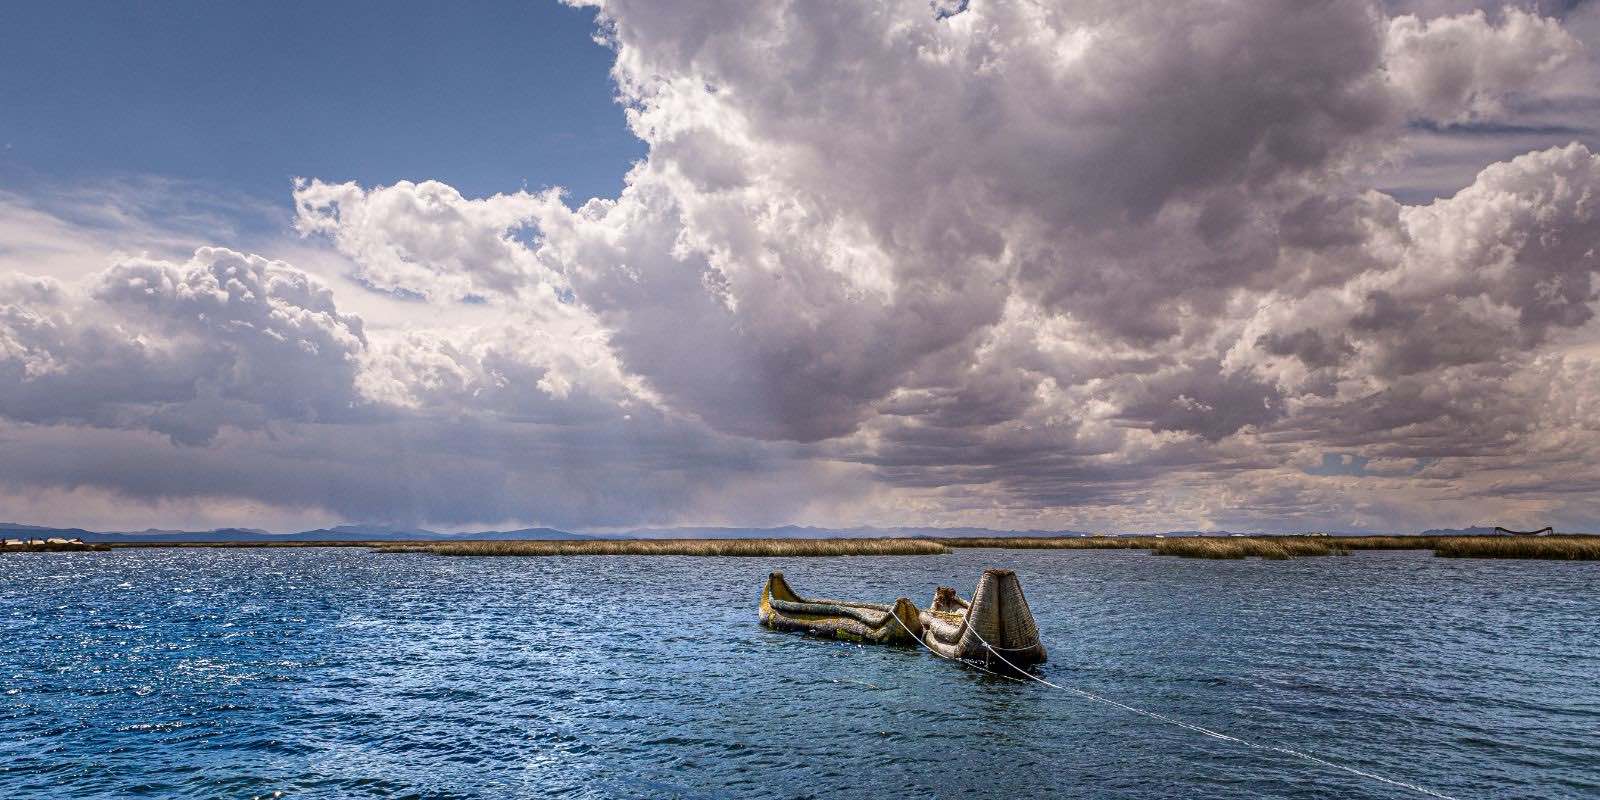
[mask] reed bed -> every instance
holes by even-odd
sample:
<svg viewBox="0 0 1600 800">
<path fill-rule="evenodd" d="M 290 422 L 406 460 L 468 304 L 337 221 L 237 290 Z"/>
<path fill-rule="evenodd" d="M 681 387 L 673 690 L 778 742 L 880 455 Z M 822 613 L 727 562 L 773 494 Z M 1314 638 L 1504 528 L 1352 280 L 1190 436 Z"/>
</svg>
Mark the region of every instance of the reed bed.
<svg viewBox="0 0 1600 800">
<path fill-rule="evenodd" d="M 1345 555 L 1354 550 L 1432 550 L 1436 556 L 1462 558 L 1516 558 L 1570 560 L 1600 560 L 1600 536 L 1586 535 L 1532 537 L 1514 536 L 1403 536 L 1313 537 L 1287 536 L 1235 538 L 1186 538 L 1157 540 L 1151 549 L 1155 554 L 1200 558 L 1242 558 L 1254 556 L 1277 560 L 1300 556 Z"/>
<path fill-rule="evenodd" d="M 770 557 L 798 557 L 864 555 L 937 555 L 951 552 L 944 544 L 924 539 L 878 538 L 874 539 L 733 539 L 527 540 L 499 541 L 415 542 L 374 545 L 374 549 L 381 553 L 423 553 L 450 556 L 672 555 L 693 556 Z"/>
<path fill-rule="evenodd" d="M 1480 537 L 1445 537 L 1433 548 L 1436 556 L 1458 558 L 1506 558 L 1572 560 L 1600 560 L 1600 536 L 1544 536 L 1534 537 L 1484 536 Z"/>
<path fill-rule="evenodd" d="M 1434 549 L 1438 543 L 1446 539 L 1459 537 L 1424 536 L 1418 535 L 1376 535 L 1374 536 L 1360 536 L 1338 537 L 1337 541 L 1343 547 L 1353 550 L 1403 550 Z"/>
<path fill-rule="evenodd" d="M 1284 537 L 1211 538 L 1207 537 L 1180 538 L 1156 540 L 1151 548 L 1154 554 L 1193 558 L 1228 559 L 1255 557 L 1272 560 L 1284 560 L 1295 557 L 1312 556 L 1347 555 L 1347 550 L 1323 538 Z"/>
<path fill-rule="evenodd" d="M 1150 538 L 1072 537 L 1020 537 L 940 537 L 937 542 L 952 548 L 1050 549 L 1138 549 L 1149 548 L 1154 540 Z"/>
<path fill-rule="evenodd" d="M 777 557 L 861 555 L 928 555 L 949 553 L 952 548 L 1040 549 L 1147 549 L 1158 555 L 1225 559 L 1255 557 L 1276 560 L 1305 556 L 1345 555 L 1354 550 L 1431 550 L 1440 557 L 1600 560 L 1600 535 L 1565 535 L 1547 536 L 1414 536 L 1390 535 L 1335 537 L 1294 535 L 1234 537 L 981 537 L 802 539 L 486 540 L 446 541 L 238 541 L 124 542 L 45 546 L 34 548 L 5 548 L 3 552 L 153 548 L 364 547 L 382 553 L 426 553 L 467 556 L 522 555 L 667 555 Z"/>
<path fill-rule="evenodd" d="M 1192 537 L 1158 538 L 1151 536 L 1128 537 L 994 537 L 942 538 L 937 541 L 956 548 L 1049 549 L 1147 549 L 1157 554 L 1199 558 L 1243 558 L 1252 556 L 1273 559 L 1285 559 L 1290 557 L 1347 554 L 1340 541 L 1325 537 L 1288 536 L 1266 537 Z"/>
</svg>

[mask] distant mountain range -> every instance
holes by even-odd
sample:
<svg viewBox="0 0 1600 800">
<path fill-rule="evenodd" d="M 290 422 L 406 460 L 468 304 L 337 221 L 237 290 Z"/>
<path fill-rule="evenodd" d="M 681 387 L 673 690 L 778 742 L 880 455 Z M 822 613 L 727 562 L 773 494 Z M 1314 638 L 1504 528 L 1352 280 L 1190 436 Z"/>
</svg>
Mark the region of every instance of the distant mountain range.
<svg viewBox="0 0 1600 800">
<path fill-rule="evenodd" d="M 1461 536 L 1496 535 L 1496 528 L 1492 526 L 1475 526 L 1473 527 L 1458 529 L 1430 529 L 1422 532 L 1422 535 L 1435 536 Z"/>
<path fill-rule="evenodd" d="M 203 531 L 149 529 L 137 532 L 102 532 L 73 528 L 58 528 L 11 523 L 0 523 L 0 538 L 79 538 L 86 542 L 122 543 L 201 542 L 364 541 L 422 541 L 463 539 L 486 540 L 523 539 L 574 540 L 608 538 L 621 538 L 617 536 L 594 536 L 546 528 L 530 528 L 506 531 L 483 531 L 456 533 L 444 533 L 424 529 L 377 525 L 348 525 L 290 533 L 273 533 L 253 528 L 226 528 Z"/>
<path fill-rule="evenodd" d="M 273 533 L 259 529 L 234 527 L 202 531 L 151 529 L 134 532 L 106 532 L 0 522 L 0 538 L 79 538 L 86 542 L 126 543 L 145 542 L 370 541 L 527 540 L 582 540 L 648 538 L 897 538 L 1056 536 L 1089 536 L 1087 532 L 1067 530 L 1001 530 L 967 527 L 877 527 L 827 528 L 793 525 L 777 527 L 695 527 L 645 528 L 606 534 L 587 534 L 542 527 L 500 531 L 440 532 L 426 529 L 372 524 L 352 524 L 291 533 Z M 1474 527 L 1459 529 L 1429 529 L 1422 535 L 1481 535 L 1494 533 L 1494 527 Z M 1168 531 L 1164 536 L 1227 536 L 1231 531 Z"/>
<path fill-rule="evenodd" d="M 696 527 L 642 528 L 616 534 L 611 538 L 699 538 L 712 539 L 735 538 L 920 538 L 953 537 L 1032 536 L 1089 536 L 1087 532 L 1067 530 L 1002 530 L 968 527 L 872 527 L 834 528 L 789 525 L 777 527 Z"/>
</svg>

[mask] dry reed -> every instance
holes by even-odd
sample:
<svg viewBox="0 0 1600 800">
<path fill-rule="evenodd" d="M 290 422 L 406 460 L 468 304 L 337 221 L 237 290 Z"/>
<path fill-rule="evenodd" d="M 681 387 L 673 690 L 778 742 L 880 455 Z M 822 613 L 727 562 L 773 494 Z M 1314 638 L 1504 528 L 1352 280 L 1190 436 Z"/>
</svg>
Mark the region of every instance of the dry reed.
<svg viewBox="0 0 1600 800">
<path fill-rule="evenodd" d="M 1600 535 L 1520 536 L 1420 536 L 1388 535 L 1336 537 L 1286 535 L 1238 537 L 971 537 L 840 539 L 736 539 L 365 541 L 116 542 L 108 544 L 40 547 L 33 550 L 93 550 L 162 547 L 199 548 L 320 547 L 368 547 L 383 553 L 419 552 L 446 555 L 675 555 L 772 557 L 862 555 L 920 555 L 948 553 L 951 548 L 1048 549 L 1148 549 L 1157 554 L 1197 558 L 1235 558 L 1258 557 L 1276 560 L 1301 556 L 1344 555 L 1353 550 L 1431 550 L 1441 557 L 1486 558 L 1528 558 L 1570 560 L 1600 560 Z M 25 548 L 6 548 L 9 553 Z"/>
<path fill-rule="evenodd" d="M 1480 537 L 1448 537 L 1439 542 L 1434 549 L 1435 556 L 1461 558 L 1506 558 L 1572 560 L 1600 560 L 1600 536 L 1484 536 Z"/>
<path fill-rule="evenodd" d="M 554 556 L 577 555 L 664 555 L 755 557 L 795 557 L 863 555 L 931 555 L 948 553 L 949 549 L 942 544 L 924 539 L 881 538 L 877 539 L 735 539 L 525 540 L 385 543 L 375 545 L 375 551 L 383 553 L 423 553 L 452 556 Z"/>
<path fill-rule="evenodd" d="M 1339 537 L 1338 541 L 1341 546 L 1353 550 L 1402 550 L 1433 549 L 1437 543 L 1450 537 L 1411 535 L 1375 535 L 1373 536 L 1361 536 Z"/>
<path fill-rule="evenodd" d="M 1229 559 L 1256 557 L 1273 560 L 1285 560 L 1293 557 L 1339 555 L 1348 554 L 1347 550 L 1323 538 L 1283 537 L 1232 537 L 1226 538 L 1186 537 L 1181 538 L 1157 540 L 1151 549 L 1155 554 L 1194 558 Z"/>
<path fill-rule="evenodd" d="M 1147 538 L 1075 537 L 1020 537 L 939 537 L 937 542 L 953 548 L 1049 549 L 1136 549 L 1149 548 L 1153 539 Z"/>
</svg>

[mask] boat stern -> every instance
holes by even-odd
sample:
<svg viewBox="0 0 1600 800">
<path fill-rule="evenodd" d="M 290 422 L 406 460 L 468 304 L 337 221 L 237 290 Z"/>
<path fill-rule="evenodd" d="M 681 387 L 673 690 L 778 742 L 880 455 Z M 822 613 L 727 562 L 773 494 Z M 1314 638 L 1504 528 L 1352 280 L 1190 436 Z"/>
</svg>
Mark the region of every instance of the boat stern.
<svg viewBox="0 0 1600 800">
<path fill-rule="evenodd" d="M 963 604 L 965 613 L 958 617 L 952 612 L 957 607 L 945 598 L 943 609 L 932 610 L 924 616 L 924 642 L 936 652 L 950 658 L 980 661 L 992 666 L 1007 663 L 1022 668 L 1046 662 L 1047 657 L 1036 623 L 1023 593 L 1020 581 L 1011 569 L 989 569 L 982 574 L 969 603 Z"/>
</svg>

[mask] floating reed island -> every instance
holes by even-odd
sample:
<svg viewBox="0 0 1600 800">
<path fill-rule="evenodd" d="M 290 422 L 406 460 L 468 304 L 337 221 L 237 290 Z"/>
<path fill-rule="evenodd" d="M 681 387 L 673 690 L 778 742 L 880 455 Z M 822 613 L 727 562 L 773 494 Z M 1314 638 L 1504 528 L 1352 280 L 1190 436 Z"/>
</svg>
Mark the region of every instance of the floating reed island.
<svg viewBox="0 0 1600 800">
<path fill-rule="evenodd" d="M 939 537 L 938 542 L 952 548 L 1040 549 L 1146 549 L 1152 546 L 1154 539 L 1149 536 L 1117 537 L 1099 535 L 1095 536 L 1025 536 L 1003 537 Z"/>
<path fill-rule="evenodd" d="M 103 551 L 111 549 L 105 544 L 87 543 L 80 539 L 54 538 L 28 538 L 26 539 L 0 539 L 0 552 L 62 552 L 85 551 Z"/>
<path fill-rule="evenodd" d="M 1502 537 L 1454 537 L 1440 542 L 1433 548 L 1436 556 L 1458 558 L 1505 558 L 1571 560 L 1600 560 L 1600 536 L 1547 536 L 1534 538 L 1518 536 L 1514 538 Z"/>
<path fill-rule="evenodd" d="M 1214 559 L 1260 558 L 1274 560 L 1312 556 L 1347 555 L 1356 550 L 1430 550 L 1440 557 L 1600 560 L 1600 535 L 1545 533 L 1548 529 L 1529 533 L 1513 531 L 1498 535 L 1435 536 L 1423 535 L 1330 536 L 1325 534 L 1164 536 L 1160 535 L 1112 535 L 879 538 L 555 539 L 357 540 L 248 539 L 219 541 L 206 539 L 142 541 L 124 539 L 105 543 L 59 538 L 0 539 L 0 552 L 47 552 L 157 548 L 300 548 L 359 547 L 382 553 L 419 553 L 452 556 L 667 555 L 742 557 L 912 556 L 947 554 L 956 549 L 982 548 L 1024 550 L 1146 550 L 1158 555 Z"/>
<path fill-rule="evenodd" d="M 905 596 L 887 604 L 802 597 L 791 588 L 781 572 L 770 573 L 759 602 L 759 620 L 768 627 L 857 642 L 910 645 L 919 643 L 943 658 L 983 662 L 990 667 L 997 661 L 1016 667 L 1026 667 L 1047 661 L 1036 623 L 1013 570 L 987 569 L 981 574 L 970 602 L 961 598 L 954 589 L 939 586 L 929 607 L 921 609 Z"/>
<path fill-rule="evenodd" d="M 448 556 L 532 556 L 623 555 L 758 557 L 786 557 L 876 555 L 937 555 L 951 552 L 944 544 L 924 539 L 879 538 L 827 539 L 639 539 L 617 540 L 530 540 L 415 542 L 374 545 L 379 553 L 424 553 Z"/>
<path fill-rule="evenodd" d="M 1304 556 L 1348 555 L 1350 551 L 1328 537 L 1286 537 L 1260 538 L 1186 537 L 1159 540 L 1151 546 L 1151 552 L 1160 555 L 1214 559 L 1232 559 L 1255 557 L 1271 560 L 1283 560 Z"/>
<path fill-rule="evenodd" d="M 1566 560 L 1600 560 L 1600 536 L 1588 534 L 1558 534 L 1552 535 L 1416 536 L 1366 536 L 1329 538 L 1340 546 L 1352 550 L 1430 549 L 1438 557 L 1471 558 L 1510 558 Z"/>
<path fill-rule="evenodd" d="M 1516 532 L 1507 535 L 1453 536 L 1395 535 L 1364 536 L 1290 535 L 1161 537 L 1157 536 L 1027 537 L 942 538 L 937 541 L 954 548 L 975 547 L 1014 549 L 1145 549 L 1159 555 L 1214 559 L 1260 558 L 1278 560 L 1309 556 L 1349 555 L 1354 550 L 1432 550 L 1436 556 L 1463 558 L 1517 558 L 1571 560 L 1600 560 L 1600 536 L 1585 534 L 1525 534 Z"/>
<path fill-rule="evenodd" d="M 1311 535 L 1235 536 L 1003 537 L 791 539 L 476 540 L 443 541 L 371 542 L 364 544 L 381 553 L 420 553 L 449 556 L 669 555 L 743 557 L 785 557 L 879 555 L 937 555 L 968 548 L 1023 549 L 1094 549 L 1147 550 L 1158 555 L 1211 559 L 1261 558 L 1270 560 L 1350 554 L 1354 550 L 1432 550 L 1437 556 L 1465 558 L 1527 558 L 1577 560 L 1600 560 L 1600 535 L 1510 536 L 1337 536 Z"/>
</svg>

